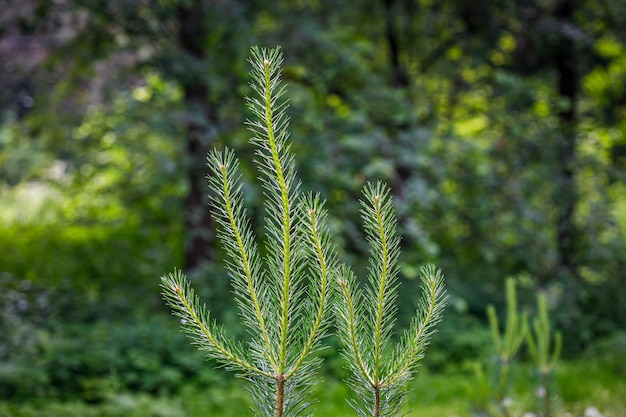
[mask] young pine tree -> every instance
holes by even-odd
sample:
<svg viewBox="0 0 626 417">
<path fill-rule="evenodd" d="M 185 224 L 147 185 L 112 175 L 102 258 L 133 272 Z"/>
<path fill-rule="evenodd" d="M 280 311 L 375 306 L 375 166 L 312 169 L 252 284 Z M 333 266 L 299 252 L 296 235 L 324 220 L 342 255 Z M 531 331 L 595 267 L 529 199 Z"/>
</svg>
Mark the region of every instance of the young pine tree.
<svg viewBox="0 0 626 417">
<path fill-rule="evenodd" d="M 490 305 L 486 308 L 491 330 L 497 358 L 497 386 L 494 395 L 497 402 L 501 405 L 503 414 L 507 415 L 506 407 L 503 403 L 507 393 L 509 376 L 511 362 L 515 357 L 523 342 L 528 329 L 528 322 L 526 313 L 520 314 L 518 307 L 517 298 L 516 283 L 514 278 L 507 278 L 506 283 L 506 290 L 507 312 L 506 321 L 504 327 L 504 334 L 501 333 L 499 320 L 494 306 Z"/>
<path fill-rule="evenodd" d="M 354 276 L 348 267 L 339 265 L 326 222 L 326 210 L 318 195 L 305 195 L 300 191 L 288 142 L 286 104 L 281 98 L 284 92 L 280 79 L 282 56 L 278 48 L 271 50 L 252 48 L 252 87 L 256 95 L 246 100 L 256 119 L 246 122 L 254 135 L 251 141 L 256 147 L 256 161 L 266 198 L 265 207 L 266 257 L 262 259 L 242 201 L 242 188 L 239 178 L 237 161 L 232 151 L 212 151 L 208 157 L 213 214 L 218 224 L 218 234 L 228 254 L 227 266 L 242 319 L 251 339 L 247 344 L 231 340 L 212 319 L 181 272 L 177 271 L 162 278 L 163 295 L 197 346 L 225 367 L 238 372 L 249 381 L 257 415 L 261 417 L 287 417 L 305 415 L 309 405 L 308 396 L 319 360 L 312 354 L 322 347 L 321 342 L 329 327 L 330 288 L 335 285 L 342 296 L 336 306 L 339 333 L 353 376 L 349 383 L 358 395 L 353 404 L 359 416 L 388 417 L 400 415 L 408 381 L 416 368 L 443 309 L 445 296 L 442 273 L 431 265 L 421 268 L 422 285 L 425 293 L 416 317 L 402 339 L 395 346 L 391 342 L 398 274 L 399 239 L 396 235 L 396 222 L 388 189 L 383 184 L 369 185 L 365 188 L 362 213 L 371 249 L 370 288 L 364 293 L 357 287 Z"/>
<path fill-rule="evenodd" d="M 339 290 L 340 294 L 336 303 L 338 334 L 343 346 L 343 354 L 352 373 L 348 383 L 356 395 L 351 404 L 359 417 L 393 417 L 401 415 L 408 389 L 408 383 L 419 364 L 430 337 L 441 318 L 446 298 L 442 273 L 432 264 L 420 268 L 420 276 L 423 293 L 416 316 L 397 344 L 392 342 L 398 283 L 398 262 L 400 239 L 396 232 L 396 219 L 388 188 L 381 183 L 367 185 L 363 193 L 362 208 L 361 212 L 371 253 L 368 280 L 369 286 L 363 291 L 358 286 L 353 272 L 346 266 L 340 268 Z"/>
<path fill-rule="evenodd" d="M 506 278 L 506 320 L 502 326 L 495 308 L 492 304 L 486 309 L 495 350 L 494 363 L 490 370 L 493 377 L 488 378 L 482 364 L 475 364 L 475 380 L 470 393 L 473 403 L 473 416 L 496 416 L 509 417 L 513 414 L 509 411 L 511 399 L 507 396 L 509 389 L 509 380 L 512 364 L 523 342 L 528 329 L 527 313 L 520 313 L 518 308 L 516 282 L 514 278 Z"/>
<path fill-rule="evenodd" d="M 542 410 L 541 417 L 551 417 L 551 402 L 550 377 L 559 358 L 562 346 L 562 334 L 558 331 L 554 331 L 550 324 L 548 313 L 547 298 L 545 293 L 539 293 L 537 296 L 537 315 L 532 322 L 532 331 L 526 332 L 526 339 L 530 355 L 536 365 L 539 374 L 540 382 L 540 386 L 537 391 L 539 397 L 542 403 Z"/>
<path fill-rule="evenodd" d="M 289 150 L 287 129 L 289 120 L 285 113 L 287 104 L 281 98 L 285 91 L 280 80 L 282 56 L 278 48 L 273 50 L 252 48 L 252 87 L 256 95 L 246 100 L 256 119 L 246 123 L 255 136 L 250 140 L 256 147 L 256 163 L 265 192 L 266 257 L 262 259 L 242 200 L 242 187 L 238 172 L 238 162 L 231 150 L 211 152 L 207 159 L 211 172 L 209 183 L 212 194 L 212 210 L 218 224 L 218 233 L 228 256 L 227 266 L 242 321 L 251 339 L 246 345 L 231 340 L 212 319 L 181 272 L 177 271 L 162 278 L 163 295 L 198 348 L 227 368 L 238 372 L 250 382 L 257 416 L 291 417 L 305 414 L 309 404 L 307 394 L 314 380 L 315 369 L 319 361 L 312 354 L 321 347 L 320 340 L 327 332 L 330 282 L 336 269 L 336 256 L 330 243 L 324 206 L 318 195 L 302 195 L 296 176 L 293 157 Z"/>
</svg>

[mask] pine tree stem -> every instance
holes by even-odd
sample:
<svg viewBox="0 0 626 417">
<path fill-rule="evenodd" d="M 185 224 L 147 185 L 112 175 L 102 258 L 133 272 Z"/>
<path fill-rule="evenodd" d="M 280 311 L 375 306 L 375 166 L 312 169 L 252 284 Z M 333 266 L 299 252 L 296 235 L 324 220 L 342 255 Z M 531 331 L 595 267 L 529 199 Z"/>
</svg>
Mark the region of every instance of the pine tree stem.
<svg viewBox="0 0 626 417">
<path fill-rule="evenodd" d="M 374 387 L 375 398 L 374 417 L 379 417 L 380 413 L 380 389 L 377 385 L 376 387 Z"/>
<path fill-rule="evenodd" d="M 278 385 L 277 384 L 276 407 L 276 412 L 275 417 L 282 417 L 284 413 L 284 397 L 285 379 L 283 375 L 279 375 L 277 379 Z"/>
</svg>

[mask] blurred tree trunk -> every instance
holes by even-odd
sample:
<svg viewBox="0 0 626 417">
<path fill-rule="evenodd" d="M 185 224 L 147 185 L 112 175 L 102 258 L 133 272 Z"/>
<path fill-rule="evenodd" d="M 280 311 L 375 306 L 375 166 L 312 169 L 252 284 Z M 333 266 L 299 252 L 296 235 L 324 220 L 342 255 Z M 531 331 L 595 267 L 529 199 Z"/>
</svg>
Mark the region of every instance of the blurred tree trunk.
<svg viewBox="0 0 626 417">
<path fill-rule="evenodd" d="M 574 218 L 578 199 L 575 178 L 576 154 L 577 105 L 580 77 L 577 70 L 576 42 L 574 38 L 572 19 L 576 7 L 575 0 L 562 0 L 556 5 L 555 16 L 558 27 L 558 38 L 553 55 L 555 68 L 558 80 L 558 93 L 564 103 L 563 109 L 559 111 L 559 135 L 556 146 L 556 154 L 557 185 L 555 193 L 555 201 L 557 209 L 557 242 L 558 260 L 557 271 L 568 280 L 578 278 L 577 248 L 579 236 Z"/>
<path fill-rule="evenodd" d="M 407 87 L 409 84 L 408 72 L 402 63 L 400 58 L 401 52 L 400 37 L 395 23 L 397 19 L 398 8 L 396 4 L 395 0 L 383 0 L 385 15 L 385 36 L 388 49 L 389 59 L 393 77 L 393 82 L 395 87 Z"/>
<path fill-rule="evenodd" d="M 191 70 L 188 74 L 183 74 L 180 80 L 183 88 L 183 98 L 186 109 L 186 117 L 185 121 L 189 192 L 186 201 L 186 212 L 185 225 L 186 239 L 184 253 L 185 270 L 192 271 L 213 257 L 211 224 L 212 222 L 205 197 L 206 193 L 206 176 L 205 157 L 214 135 L 216 119 L 209 103 L 209 89 L 206 78 L 200 71 Z M 178 8 L 178 40 L 181 52 L 186 55 L 191 66 L 195 64 L 201 69 L 207 58 L 204 43 L 208 33 L 204 6 L 202 0 L 194 0 L 190 2 L 183 2 Z"/>
</svg>

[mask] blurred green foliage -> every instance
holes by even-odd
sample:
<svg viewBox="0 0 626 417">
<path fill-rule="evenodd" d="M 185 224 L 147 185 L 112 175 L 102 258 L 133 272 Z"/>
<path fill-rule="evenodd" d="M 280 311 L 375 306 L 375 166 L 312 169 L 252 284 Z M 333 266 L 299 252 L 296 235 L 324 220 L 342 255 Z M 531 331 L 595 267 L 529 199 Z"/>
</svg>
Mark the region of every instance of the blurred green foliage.
<svg viewBox="0 0 626 417">
<path fill-rule="evenodd" d="M 160 395 L 176 391 L 181 379 L 217 378 L 176 332 L 160 303 L 157 278 L 174 265 L 183 266 L 191 232 L 185 226 L 192 162 L 214 146 L 230 146 L 242 157 L 246 203 L 254 224 L 261 224 L 260 190 L 249 185 L 257 177 L 243 124 L 248 50 L 252 44 L 282 45 L 286 58 L 284 76 L 289 86 L 292 144 L 304 189 L 319 190 L 328 201 L 329 221 L 345 259 L 360 273 L 365 267 L 357 200 L 366 180 L 385 180 L 395 191 L 402 247 L 398 326 L 405 327 L 417 304 L 419 264 L 433 260 L 445 270 L 451 296 L 448 314 L 427 355 L 430 370 L 464 370 L 485 356 L 490 339 L 484 309 L 491 302 L 501 311 L 505 301 L 504 278 L 520 275 L 520 310 L 533 306 L 537 289 L 546 290 L 551 319 L 563 333 L 565 358 L 599 347 L 611 352 L 596 372 L 608 379 L 623 376 L 619 332 L 626 327 L 626 293 L 623 289 L 626 256 L 626 5 L 623 1 L 587 2 L 428 1 L 235 0 L 211 2 L 191 1 L 33 1 L 14 14 L 15 4 L 0 8 L 3 46 L 19 38 L 40 40 L 39 49 L 3 49 L 0 125 L 0 392 L 10 398 L 55 396 L 105 402 L 102 411 L 74 404 L 45 415 L 179 415 L 174 403 L 135 396 L 110 400 L 108 392 L 145 390 Z M 190 277 L 230 333 L 240 332 L 218 250 Z M 571 104 L 559 89 L 558 53 L 574 50 L 577 82 L 574 158 L 566 161 L 576 183 L 573 192 L 562 179 L 563 115 Z M 564 193 L 576 199 L 570 218 L 576 230 L 572 251 L 574 275 L 564 267 L 558 227 Z M 574 365 L 566 374 L 555 373 L 555 383 L 568 402 L 585 395 L 583 365 Z M 198 55 L 181 42 L 181 9 L 196 7 L 201 18 Z M 193 82 L 205 87 L 203 112 L 192 106 L 188 87 Z M 201 149 L 191 152 L 187 136 L 196 124 L 207 138 Z M 328 350 L 328 375 L 342 375 L 341 362 Z M 1 404 L 0 415 L 32 415 L 39 410 L 7 411 L 13 406 Z M 25 58 L 43 51 L 44 60 L 29 68 Z M 565 18 L 556 3 L 574 7 Z M 211 228 L 193 232 L 213 235 Z M 571 40 L 575 48 L 560 48 Z M 61 39 L 48 46 L 45 39 Z"/>
<path fill-rule="evenodd" d="M 175 325 L 160 318 L 144 319 L 141 324 L 104 321 L 97 321 L 88 325 L 59 326 L 55 328 L 30 330 L 27 340 L 13 340 L 20 348 L 2 354 L 2 364 L 0 368 L 0 396 L 22 401 L 40 398 L 54 398 L 60 400 L 80 400 L 91 403 L 99 403 L 120 392 L 140 392 L 156 395 L 175 394 L 183 385 L 192 383 L 201 388 L 221 382 L 223 372 L 206 367 L 202 355 L 188 348 L 188 341 L 177 330 Z"/>
<path fill-rule="evenodd" d="M 0 215 L 2 270 L 36 284 L 54 287 L 64 283 L 100 296 L 103 290 L 128 289 L 148 280 L 170 263 L 180 264 L 183 229 L 177 216 L 182 210 L 181 198 L 185 195 L 185 184 L 181 178 L 180 153 L 173 139 L 177 131 L 162 123 L 160 113 L 176 108 L 179 95 L 173 88 L 149 73 L 140 101 L 136 89 L 129 93 L 120 93 L 108 109 L 95 107 L 86 112 L 79 125 L 71 128 L 70 136 L 62 147 L 62 154 L 56 154 L 46 147 L 31 149 L 31 143 L 60 140 L 46 132 L 37 137 L 29 137 L 26 131 L 28 125 L 10 124 L 3 127 L 0 135 L 4 140 L 0 155 L 9 162 L 0 168 L 0 175 L 3 179 Z M 27 159 L 26 166 L 15 167 L 14 162 Z M 25 157 L 27 147 L 31 156 Z M 35 116 L 31 123 L 39 123 Z"/>
<path fill-rule="evenodd" d="M 11 417 L 27 417 L 45 415 L 51 417 L 79 416 L 110 417 L 126 416 L 149 417 L 197 417 L 209 415 L 223 417 L 240 416 L 248 413 L 249 397 L 239 384 L 217 381 L 208 386 L 185 385 L 176 394 L 155 396 L 139 393 L 111 393 L 99 403 L 89 403 L 75 399 L 61 402 L 47 398 L 26 403 L 0 401 L 0 415 Z M 580 361 L 561 364 L 555 380 L 555 391 L 560 392 L 556 398 L 558 405 L 558 415 L 582 416 L 587 408 L 596 407 L 605 417 L 621 417 L 626 411 L 626 405 L 623 394 L 626 389 L 622 373 L 617 373 L 604 367 L 602 360 L 594 356 Z M 414 417 L 426 415 L 432 417 L 445 417 L 453 415 L 470 417 L 470 409 L 466 401 L 466 388 L 475 383 L 471 374 L 466 372 L 440 373 L 430 373 L 423 369 L 411 384 L 413 391 L 422 395 L 411 395 L 407 416 Z M 318 386 L 314 394 L 317 402 L 313 407 L 313 416 L 350 415 L 350 409 L 345 400 L 348 391 L 345 385 L 331 378 L 323 385 Z M 535 399 L 533 394 L 528 392 L 528 381 L 534 379 L 529 368 L 515 374 L 512 383 L 514 398 L 513 406 L 516 412 L 533 410 Z"/>
</svg>

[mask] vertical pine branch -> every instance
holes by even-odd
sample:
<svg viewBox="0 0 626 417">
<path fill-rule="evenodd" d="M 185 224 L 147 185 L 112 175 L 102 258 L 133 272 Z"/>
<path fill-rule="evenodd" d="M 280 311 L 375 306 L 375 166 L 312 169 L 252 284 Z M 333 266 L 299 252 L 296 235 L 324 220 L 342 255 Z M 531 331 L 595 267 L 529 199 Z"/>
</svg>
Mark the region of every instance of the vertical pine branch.
<svg viewBox="0 0 626 417">
<path fill-rule="evenodd" d="M 270 260 L 269 265 L 269 274 L 275 282 L 273 289 L 278 289 L 278 294 L 274 294 L 278 307 L 280 317 L 279 322 L 276 372 L 276 403 L 275 416 L 283 416 L 284 408 L 285 384 L 284 375 L 286 363 L 286 343 L 289 318 L 288 314 L 291 278 L 291 268 L 293 261 L 291 247 L 293 232 L 291 224 L 293 202 L 290 193 L 290 187 L 285 176 L 285 161 L 279 157 L 278 145 L 282 147 L 281 138 L 276 136 L 276 119 L 274 113 L 276 101 L 283 91 L 274 89 L 278 86 L 279 69 L 281 62 L 275 62 L 279 55 L 274 55 L 274 51 L 270 51 L 271 57 L 264 52 L 253 48 L 251 60 L 253 81 L 251 85 L 258 97 L 253 99 L 247 98 L 249 107 L 257 117 L 257 120 L 247 122 L 254 135 L 252 141 L 257 144 L 257 162 L 263 175 L 263 182 L 269 198 L 266 204 L 268 231 L 271 241 L 269 245 Z"/>
<path fill-rule="evenodd" d="M 296 248 L 292 248 L 295 240 L 296 229 L 293 224 L 294 210 L 294 196 L 298 187 L 294 180 L 293 157 L 283 152 L 286 146 L 288 119 L 284 111 L 284 105 L 279 105 L 278 101 L 285 91 L 280 84 L 280 68 L 282 57 L 277 50 L 270 51 L 253 49 L 251 59 L 253 80 L 252 87 L 257 93 L 258 98 L 248 98 L 248 106 L 259 119 L 247 123 L 254 136 L 251 141 L 257 145 L 257 162 L 263 175 L 263 183 L 269 197 L 266 204 L 268 230 L 270 238 L 268 245 L 270 256 L 270 265 L 269 274 L 273 277 L 277 284 L 280 315 L 278 359 L 278 374 L 284 374 L 287 364 L 287 344 L 290 321 L 290 309 L 289 300 L 293 297 L 294 285 L 292 268 L 297 267 L 300 260 Z"/>
<path fill-rule="evenodd" d="M 412 322 L 402 341 L 398 346 L 396 351 L 397 365 L 394 369 L 394 376 L 389 379 L 389 383 L 394 383 L 399 380 L 401 375 L 414 371 L 423 355 L 427 343 L 431 335 L 435 330 L 434 326 L 440 321 L 445 303 L 445 291 L 443 277 L 441 270 L 437 269 L 434 265 L 429 264 L 420 268 L 420 273 L 422 294 L 417 313 Z"/>
<path fill-rule="evenodd" d="M 362 212 L 368 240 L 371 245 L 371 252 L 372 260 L 368 276 L 370 284 L 375 291 L 370 298 L 371 305 L 375 306 L 373 343 L 374 349 L 373 377 L 374 381 L 380 381 L 384 358 L 392 331 L 392 325 L 396 310 L 395 304 L 398 268 L 397 263 L 400 239 L 396 234 L 396 220 L 392 213 L 392 203 L 388 196 L 388 190 L 383 187 L 382 183 L 378 183 L 373 187 L 366 187 L 364 194 L 366 200 L 362 202 Z"/>
<path fill-rule="evenodd" d="M 538 316 L 533 320 L 532 327 L 532 331 L 527 333 L 526 339 L 530 355 L 538 369 L 540 381 L 539 393 L 542 404 L 542 417 L 551 417 L 550 396 L 550 377 L 553 370 L 560 355 L 562 344 L 562 336 L 560 332 L 553 333 L 548 316 L 547 299 L 545 294 L 540 293 L 537 297 Z"/>
<path fill-rule="evenodd" d="M 418 366 L 436 324 L 440 321 L 446 299 L 442 273 L 432 265 L 421 267 L 420 272 L 423 293 L 416 316 L 400 341 L 393 347 L 391 342 L 396 309 L 395 300 L 397 296 L 398 274 L 399 238 L 396 233 L 396 219 L 388 188 L 381 183 L 367 185 L 364 189 L 361 212 L 371 252 L 368 280 L 369 285 L 364 292 L 359 289 L 354 275 L 348 267 L 344 266 L 339 270 L 339 299 L 337 303 L 338 333 L 343 346 L 342 353 L 347 360 L 351 373 L 348 383 L 356 394 L 356 399 L 350 403 L 360 417 L 389 417 L 400 415 L 408 389 L 407 384 Z"/>
<path fill-rule="evenodd" d="M 304 341 L 304 345 L 300 355 L 287 373 L 288 378 L 292 376 L 325 334 L 327 324 L 325 318 L 325 314 L 330 302 L 330 279 L 336 268 L 336 261 L 335 249 L 330 240 L 330 234 L 326 224 L 327 214 L 319 195 L 309 195 L 301 205 L 303 211 L 300 216 L 307 219 L 305 227 L 305 247 L 309 254 L 309 259 L 313 259 L 313 264 L 309 266 L 308 272 L 321 284 L 316 288 L 310 290 L 316 292 L 315 302 L 310 305 L 311 309 L 304 309 L 310 314 L 303 322 L 304 326 L 310 325 Z"/>
<path fill-rule="evenodd" d="M 262 340 L 253 344 L 256 358 L 265 358 L 274 366 L 277 362 L 276 355 L 270 339 L 265 317 L 267 313 L 263 311 L 260 301 L 267 292 L 260 286 L 265 274 L 260 269 L 261 265 L 257 252 L 257 246 L 247 216 L 243 207 L 243 197 L 238 172 L 238 164 L 233 151 L 227 149 L 222 152 L 214 150 L 207 156 L 207 162 L 212 174 L 209 178 L 209 186 L 212 191 L 212 213 L 219 225 L 218 236 L 228 248 L 229 259 L 226 266 L 231 275 L 235 298 L 241 313 L 242 320 L 253 339 L 259 335 Z"/>
<path fill-rule="evenodd" d="M 327 330 L 330 281 L 336 272 L 336 255 L 326 223 L 327 213 L 318 195 L 302 196 L 297 181 L 293 156 L 289 151 L 287 127 L 289 122 L 285 112 L 288 103 L 282 100 L 285 90 L 280 81 L 282 55 L 278 48 L 271 50 L 252 48 L 252 88 L 256 96 L 247 98 L 248 106 L 256 118 L 246 123 L 255 136 L 250 140 L 256 147 L 256 162 L 265 194 L 267 256 L 263 259 L 259 256 L 255 237 L 243 204 L 243 192 L 236 158 L 231 150 L 209 152 L 207 160 L 210 169 L 209 186 L 212 192 L 212 213 L 218 224 L 218 234 L 227 254 L 226 266 L 242 321 L 251 338 L 245 346 L 227 337 L 210 317 L 207 309 L 203 306 L 180 271 L 162 277 L 163 296 L 175 314 L 182 318 L 183 328 L 193 339 L 196 345 L 207 352 L 207 356 L 240 373 L 251 382 L 250 390 L 255 398 L 255 408 L 258 416 L 293 417 L 303 415 L 310 403 L 306 399 L 314 379 L 315 369 L 320 361 L 311 355 L 321 347 L 321 339 Z"/>
</svg>

